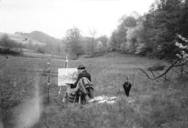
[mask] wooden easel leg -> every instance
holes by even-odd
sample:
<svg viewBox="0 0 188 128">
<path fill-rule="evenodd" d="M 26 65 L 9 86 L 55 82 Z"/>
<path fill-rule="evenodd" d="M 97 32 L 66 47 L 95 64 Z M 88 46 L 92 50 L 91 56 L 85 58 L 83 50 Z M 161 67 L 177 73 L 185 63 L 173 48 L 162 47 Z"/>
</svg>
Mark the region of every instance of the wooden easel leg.
<svg viewBox="0 0 188 128">
<path fill-rule="evenodd" d="M 79 103 L 81 106 L 81 96 L 79 96 Z"/>
</svg>

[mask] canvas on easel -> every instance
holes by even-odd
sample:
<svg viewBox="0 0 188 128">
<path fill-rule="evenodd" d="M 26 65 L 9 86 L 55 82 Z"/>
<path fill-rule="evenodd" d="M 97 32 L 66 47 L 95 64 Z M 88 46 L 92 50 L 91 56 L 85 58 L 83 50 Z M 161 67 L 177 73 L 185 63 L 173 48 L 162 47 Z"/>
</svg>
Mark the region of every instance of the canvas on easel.
<svg viewBox="0 0 188 128">
<path fill-rule="evenodd" d="M 77 68 L 59 68 L 58 71 L 58 86 L 66 86 L 68 84 L 74 84 L 75 83 L 77 78 L 78 72 Z"/>
</svg>

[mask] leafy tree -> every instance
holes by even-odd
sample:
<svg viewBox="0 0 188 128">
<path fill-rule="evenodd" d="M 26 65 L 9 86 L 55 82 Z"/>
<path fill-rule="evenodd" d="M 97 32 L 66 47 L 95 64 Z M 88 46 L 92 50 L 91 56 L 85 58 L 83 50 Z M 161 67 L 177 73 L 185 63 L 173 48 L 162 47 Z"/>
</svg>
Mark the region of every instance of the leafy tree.
<svg viewBox="0 0 188 128">
<path fill-rule="evenodd" d="M 123 26 L 125 25 L 121 24 L 120 24 L 117 30 L 112 33 L 111 38 L 111 43 L 110 43 L 113 50 L 119 51 L 124 49 L 121 48 L 125 45 L 125 44 L 127 40 L 126 37 L 127 32 L 127 28 Z"/>
<path fill-rule="evenodd" d="M 73 28 L 68 30 L 67 29 L 67 33 L 65 41 L 66 41 L 66 51 L 71 57 L 76 58 L 80 55 L 83 54 L 83 50 L 81 46 L 81 37 L 80 30 L 77 28 Z"/>
<path fill-rule="evenodd" d="M 101 36 L 97 38 L 98 50 L 100 52 L 106 52 L 108 48 L 108 38 L 105 36 Z"/>
<path fill-rule="evenodd" d="M 188 0 L 185 0 L 182 11 L 181 12 L 182 16 L 181 14 L 180 28 L 181 31 L 179 33 L 183 35 L 184 37 L 188 38 L 188 28 L 187 30 L 188 26 Z"/>
<path fill-rule="evenodd" d="M 10 37 L 6 34 L 2 35 L 2 36 L 0 40 L 0 45 L 1 49 L 0 47 L 0 53 L 3 54 L 8 54 L 17 55 L 21 55 L 22 53 L 22 48 L 24 47 L 23 44 L 17 42 L 9 38 Z"/>
<path fill-rule="evenodd" d="M 95 37 L 97 32 L 96 31 L 95 29 L 92 29 L 90 30 L 89 31 L 91 37 L 87 39 L 89 39 L 87 43 L 87 47 L 89 52 L 88 52 L 92 57 L 95 53 L 96 47 L 96 41 Z"/>
<path fill-rule="evenodd" d="M 125 17 L 122 17 L 120 21 L 120 25 L 118 26 L 117 30 L 116 30 L 112 33 L 111 40 L 111 45 L 112 49 L 119 51 L 128 52 L 129 52 L 129 50 L 130 42 L 135 42 L 136 40 L 132 38 L 131 41 L 129 40 L 127 40 L 127 35 L 129 31 L 130 30 L 137 26 L 137 21 L 134 17 L 130 16 L 126 17 L 128 16 L 123 16 Z"/>
<path fill-rule="evenodd" d="M 144 41 L 147 47 L 147 48 L 151 49 L 151 54 L 158 57 L 170 59 L 174 57 L 174 53 L 175 49 L 174 44 L 176 32 L 177 34 L 180 30 L 179 28 L 180 24 L 181 14 L 182 4 L 181 0 L 160 0 L 155 7 L 151 8 L 150 12 L 145 16 L 145 20 L 143 24 L 144 26 L 144 32 L 145 34 L 142 39 L 143 39 L 143 43 Z"/>
<path fill-rule="evenodd" d="M 121 24 L 126 27 L 129 28 L 135 27 L 137 24 L 137 23 L 136 19 L 132 16 L 127 16 L 129 17 L 124 17 L 120 20 L 122 20 L 122 23 Z"/>
<path fill-rule="evenodd" d="M 18 48 L 22 48 L 23 46 L 15 41 L 9 38 L 10 37 L 6 34 L 5 34 L 1 37 L 0 41 L 0 45 L 5 48 L 7 49 Z"/>
</svg>

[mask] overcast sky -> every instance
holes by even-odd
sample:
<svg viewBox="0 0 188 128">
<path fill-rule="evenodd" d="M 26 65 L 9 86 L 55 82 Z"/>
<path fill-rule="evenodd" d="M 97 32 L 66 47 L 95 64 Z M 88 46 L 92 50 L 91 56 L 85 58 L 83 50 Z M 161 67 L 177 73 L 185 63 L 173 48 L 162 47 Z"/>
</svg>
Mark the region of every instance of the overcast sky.
<svg viewBox="0 0 188 128">
<path fill-rule="evenodd" d="M 17 32 L 29 32 L 37 30 L 44 32 L 58 38 L 62 38 L 65 34 L 66 30 L 73 27 L 78 27 L 83 35 L 89 35 L 89 30 L 96 30 L 98 36 L 104 34 L 110 36 L 111 32 L 116 28 L 118 24 L 118 20 L 124 15 L 128 15 L 135 11 L 140 14 L 144 14 L 148 11 L 150 6 L 154 0 L 0 0 L 0 32 L 12 33 Z"/>
</svg>

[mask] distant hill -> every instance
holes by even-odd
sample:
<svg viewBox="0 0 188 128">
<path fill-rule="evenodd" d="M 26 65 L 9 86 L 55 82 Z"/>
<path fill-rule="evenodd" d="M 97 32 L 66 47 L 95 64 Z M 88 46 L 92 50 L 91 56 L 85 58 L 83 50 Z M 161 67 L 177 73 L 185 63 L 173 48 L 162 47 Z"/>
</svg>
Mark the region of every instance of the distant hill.
<svg viewBox="0 0 188 128">
<path fill-rule="evenodd" d="M 47 43 L 48 44 L 61 43 L 61 40 L 53 37 L 45 33 L 38 31 L 34 31 L 32 32 L 27 34 L 28 36 L 32 38 L 41 42 Z"/>
<path fill-rule="evenodd" d="M 54 44 L 52 45 L 59 43 L 61 43 L 61 40 L 53 37 L 43 32 L 38 31 L 34 31 L 30 33 L 24 33 L 18 32 L 14 33 L 17 35 L 21 35 L 32 40 L 35 40 L 45 44 Z"/>
<path fill-rule="evenodd" d="M 53 37 L 49 35 L 39 31 L 34 31 L 30 33 L 17 32 L 13 34 L 4 33 L 0 33 L 0 39 L 4 36 L 2 35 L 7 35 L 9 39 L 13 41 L 18 44 L 23 44 L 19 46 L 23 46 L 25 49 L 34 50 L 36 52 L 52 54 L 57 55 L 64 55 L 65 48 L 65 44 L 59 39 Z"/>
</svg>

